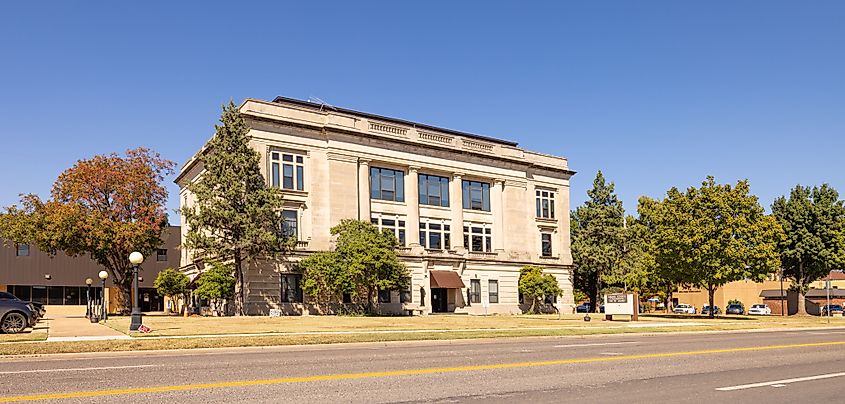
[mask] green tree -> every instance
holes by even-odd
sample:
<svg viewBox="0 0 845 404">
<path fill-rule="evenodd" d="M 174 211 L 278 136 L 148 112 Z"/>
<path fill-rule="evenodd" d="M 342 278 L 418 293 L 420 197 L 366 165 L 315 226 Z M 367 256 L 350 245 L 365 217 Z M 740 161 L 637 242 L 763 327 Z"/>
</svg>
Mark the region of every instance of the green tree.
<svg viewBox="0 0 845 404">
<path fill-rule="evenodd" d="M 179 297 L 183 296 L 187 291 L 190 280 L 188 276 L 172 268 L 167 268 L 159 273 L 154 281 L 154 286 L 160 295 L 169 297 L 171 302 L 171 306 L 173 310 L 178 310 L 178 303 Z"/>
<path fill-rule="evenodd" d="M 236 281 L 235 294 L 235 315 L 244 315 L 243 270 L 244 262 L 283 253 L 288 245 L 280 235 L 281 221 L 279 213 L 283 205 L 280 193 L 270 187 L 260 171 L 261 157 L 249 144 L 249 130 L 237 107 L 231 102 L 224 108 L 215 134 L 198 158 L 203 170 L 197 181 L 188 185 L 188 190 L 195 196 L 195 204 L 181 209 L 188 228 L 184 242 L 186 247 L 194 250 L 196 256 L 232 263 Z"/>
<path fill-rule="evenodd" d="M 196 281 L 196 286 L 194 293 L 201 298 L 211 300 L 214 310 L 220 310 L 220 300 L 225 299 L 231 299 L 235 294 L 236 279 L 233 275 L 233 269 L 231 263 L 225 264 L 215 261 L 209 261 L 208 269 L 204 272 L 200 274 Z"/>
<path fill-rule="evenodd" d="M 588 293 L 593 307 L 597 310 L 603 283 L 617 279 L 624 252 L 624 210 L 614 191 L 614 183 L 606 183 L 603 173 L 599 170 L 593 183 L 593 188 L 587 192 L 589 197 L 583 206 L 579 207 L 572 213 L 571 228 L 571 246 L 574 264 L 576 268 L 575 275 L 576 287 Z"/>
<path fill-rule="evenodd" d="M 23 195 L 20 206 L 8 207 L 6 213 L 0 216 L 0 235 L 11 242 L 34 244 L 41 250 L 53 254 L 60 250 L 70 256 L 89 256 L 110 273 L 110 279 L 119 290 L 118 299 L 119 310 L 127 313 L 132 280 L 132 267 L 128 259 L 130 252 L 138 251 L 147 256 L 162 244 L 161 235 L 168 222 L 165 207 L 167 192 L 162 183 L 164 176 L 172 173 L 173 163 L 144 148 L 131 149 L 123 156 L 117 154 L 99 155 L 87 160 L 81 160 L 61 174 L 53 185 L 50 199 L 45 201 L 34 195 Z"/>
<path fill-rule="evenodd" d="M 368 222 L 348 219 L 344 219 L 330 230 L 332 235 L 337 237 L 336 247 L 334 251 L 315 254 L 299 263 L 303 274 L 303 291 L 314 297 L 338 296 L 343 293 L 349 293 L 355 298 L 366 297 L 367 309 L 372 312 L 376 304 L 378 290 L 394 290 L 407 288 L 409 273 L 407 269 L 398 258 L 395 249 L 398 245 L 398 240 L 392 232 L 386 231 L 382 232 L 375 226 Z"/>
<path fill-rule="evenodd" d="M 793 188 L 788 199 L 782 196 L 776 199 L 772 206 L 772 212 L 784 230 L 786 237 L 782 239 L 779 248 L 784 276 L 792 279 L 799 294 L 798 314 L 806 314 L 804 296 L 810 284 L 828 274 L 830 270 L 845 266 L 845 207 L 837 191 L 826 184 L 811 188 L 798 185 Z"/>
<path fill-rule="evenodd" d="M 518 291 L 526 298 L 531 299 L 531 305 L 528 312 L 532 314 L 536 312 L 537 303 L 543 301 L 547 297 L 557 297 L 562 296 L 563 292 L 558 283 L 557 279 L 551 274 L 543 274 L 542 267 L 528 265 L 520 268 L 520 276 L 518 282 Z"/>
<path fill-rule="evenodd" d="M 654 235 L 658 240 L 658 260 L 665 263 L 671 260 L 682 266 L 679 278 L 689 283 L 705 288 L 708 292 L 709 305 L 713 307 L 715 290 L 729 282 L 746 279 L 759 282 L 778 269 L 780 262 L 776 244 L 783 238 L 783 232 L 774 217 L 766 215 L 755 196 L 750 194 L 750 189 L 747 181 L 740 181 L 734 186 L 716 183 L 714 177 L 708 177 L 699 188 L 690 187 L 684 194 L 674 189 L 669 191 L 661 218 L 661 230 Z"/>
</svg>

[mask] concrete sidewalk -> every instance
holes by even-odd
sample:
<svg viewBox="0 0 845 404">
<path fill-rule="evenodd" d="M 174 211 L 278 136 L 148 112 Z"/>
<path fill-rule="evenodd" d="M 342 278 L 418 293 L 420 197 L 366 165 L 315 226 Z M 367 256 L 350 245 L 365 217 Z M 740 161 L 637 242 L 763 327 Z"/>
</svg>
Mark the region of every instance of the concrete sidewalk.
<svg viewBox="0 0 845 404">
<path fill-rule="evenodd" d="M 89 319 L 83 316 L 59 316 L 46 319 L 49 327 L 47 342 L 68 341 L 101 340 L 124 339 L 130 339 L 128 335 L 121 333 L 106 326 L 96 323 L 91 323 Z"/>
</svg>

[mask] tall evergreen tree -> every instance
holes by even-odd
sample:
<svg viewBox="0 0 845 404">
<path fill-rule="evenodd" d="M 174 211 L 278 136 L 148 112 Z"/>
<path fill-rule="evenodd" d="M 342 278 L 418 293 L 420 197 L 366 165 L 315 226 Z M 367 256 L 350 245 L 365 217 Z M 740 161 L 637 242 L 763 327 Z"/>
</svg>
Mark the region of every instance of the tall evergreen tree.
<svg viewBox="0 0 845 404">
<path fill-rule="evenodd" d="M 840 268 L 845 265 L 845 202 L 839 199 L 839 193 L 827 184 L 811 188 L 798 185 L 793 188 L 788 199 L 782 196 L 776 199 L 772 206 L 772 211 L 786 233 L 786 237 L 779 245 L 784 276 L 791 278 L 799 294 L 798 314 L 806 314 L 804 296 L 810 284 L 824 276 L 832 269 Z"/>
<path fill-rule="evenodd" d="M 603 174 L 600 170 L 593 183 L 593 188 L 587 192 L 590 199 L 572 213 L 571 244 L 573 259 L 576 268 L 575 279 L 576 287 L 588 293 L 594 310 L 598 310 L 600 294 L 603 282 L 613 279 L 614 274 L 618 273 L 622 261 L 624 244 L 624 208 L 614 192 L 614 183 L 607 183 Z"/>
<path fill-rule="evenodd" d="M 269 187 L 260 170 L 261 158 L 258 152 L 250 147 L 247 126 L 234 103 L 230 101 L 223 109 L 219 125 L 215 125 L 216 133 L 199 157 L 203 170 L 196 181 L 187 186 L 195 198 L 195 204 L 182 210 L 188 229 L 184 243 L 187 248 L 193 249 L 198 256 L 231 263 L 235 279 L 235 314 L 245 315 L 244 298 L 244 262 L 284 252 L 285 243 L 280 234 L 282 199 L 278 191 Z"/>
</svg>

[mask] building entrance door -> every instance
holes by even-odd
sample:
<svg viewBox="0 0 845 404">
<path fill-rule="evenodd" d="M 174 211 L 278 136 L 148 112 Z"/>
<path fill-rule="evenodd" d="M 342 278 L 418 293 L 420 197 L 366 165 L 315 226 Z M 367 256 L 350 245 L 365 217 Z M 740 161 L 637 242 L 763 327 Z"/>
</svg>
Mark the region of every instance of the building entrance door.
<svg viewBox="0 0 845 404">
<path fill-rule="evenodd" d="M 431 291 L 432 307 L 432 311 L 436 313 L 441 313 L 448 311 L 447 288 L 432 288 Z"/>
</svg>

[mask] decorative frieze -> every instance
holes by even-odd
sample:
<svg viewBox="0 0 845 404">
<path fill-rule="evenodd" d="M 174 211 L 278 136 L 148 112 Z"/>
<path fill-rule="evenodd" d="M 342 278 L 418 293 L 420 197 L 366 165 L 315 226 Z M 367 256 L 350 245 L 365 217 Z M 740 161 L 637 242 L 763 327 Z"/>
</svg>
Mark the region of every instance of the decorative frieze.
<svg viewBox="0 0 845 404">
<path fill-rule="evenodd" d="M 369 130 L 375 132 L 390 135 L 392 136 L 407 137 L 408 129 L 404 128 L 398 126 L 386 124 L 381 122 L 369 121 Z"/>
<path fill-rule="evenodd" d="M 494 146 L 490 144 L 479 142 L 472 140 L 467 139 L 463 139 L 462 142 L 463 148 L 469 150 L 487 153 L 493 153 L 494 149 Z"/>
<path fill-rule="evenodd" d="M 433 143 L 437 143 L 445 145 L 452 145 L 455 137 L 429 132 L 419 131 L 418 134 L 419 139 L 425 141 Z"/>
</svg>

